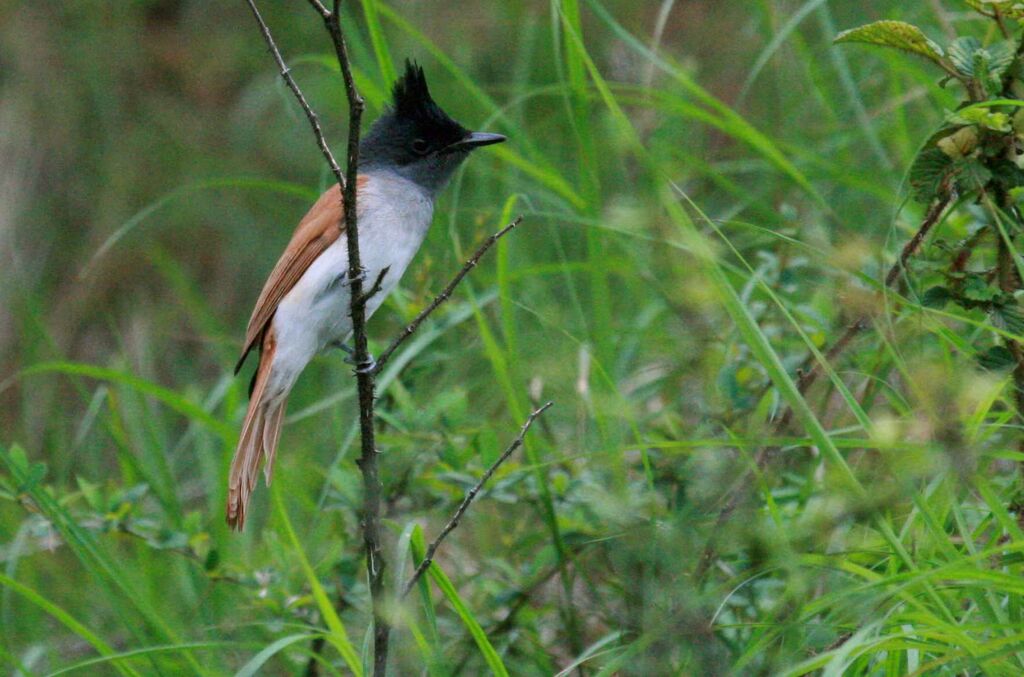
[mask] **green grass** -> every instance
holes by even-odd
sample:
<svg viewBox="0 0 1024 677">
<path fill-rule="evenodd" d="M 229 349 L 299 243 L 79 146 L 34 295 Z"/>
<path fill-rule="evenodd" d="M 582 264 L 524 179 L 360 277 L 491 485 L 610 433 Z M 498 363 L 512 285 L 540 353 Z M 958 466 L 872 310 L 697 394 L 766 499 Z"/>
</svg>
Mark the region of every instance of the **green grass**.
<svg viewBox="0 0 1024 677">
<path fill-rule="evenodd" d="M 521 212 L 526 220 L 484 259 L 455 296 L 391 361 L 378 382 L 388 583 L 399 588 L 451 513 L 539 401 L 556 401 L 473 506 L 416 589 L 395 610 L 392 668 L 395 675 L 710 674 L 1020 674 L 1024 668 L 1024 538 L 1015 509 L 1019 436 L 1009 376 L 977 368 L 974 353 L 1015 332 L 980 313 L 923 305 L 924 278 L 879 297 L 880 280 L 926 209 L 906 196 L 910 161 L 958 100 L 922 59 L 831 42 L 834 32 L 880 18 L 912 20 L 939 42 L 947 39 L 932 3 L 694 2 L 672 4 L 660 44 L 652 45 L 660 4 L 599 0 L 459 6 L 366 1 L 345 6 L 356 76 L 374 117 L 385 103 L 390 80 L 406 55 L 422 61 L 436 99 L 466 125 L 506 133 L 510 143 L 478 152 L 441 198 L 427 243 L 393 296 L 369 324 L 376 351 L 433 297 L 480 240 Z M 308 367 L 292 397 L 272 490 L 259 488 L 245 534 L 230 534 L 223 522 L 226 471 L 246 402 L 247 375 L 231 377 L 242 329 L 262 280 L 311 200 L 329 179 L 313 139 L 241 4 L 138 3 L 108 22 L 98 2 L 56 8 L 0 8 L 5 67 L 0 82 L 1 183 L 0 278 L 0 661 L 11 674 L 303 674 L 311 659 L 323 674 L 362 674 L 370 664 L 369 601 L 360 541 L 354 381 L 339 355 L 325 354 Z M 344 138 L 344 93 L 319 21 L 307 7 L 264 4 L 265 15 L 336 148 Z M 920 260 L 935 261 L 984 215 L 963 204 L 929 239 Z M 877 311 L 871 327 L 838 361 L 823 357 L 850 320 L 869 307 Z M 987 25 L 946 0 L 956 30 L 990 40 Z M 796 368 L 810 353 L 824 375 L 806 396 L 798 393 Z M 759 449 L 778 446 L 771 464 L 743 479 Z M 786 406 L 797 412 L 789 431 L 770 425 Z M 736 492 L 740 505 L 722 525 L 717 514 Z M 717 551 L 704 578 L 699 559 L 710 541 Z"/>
</svg>

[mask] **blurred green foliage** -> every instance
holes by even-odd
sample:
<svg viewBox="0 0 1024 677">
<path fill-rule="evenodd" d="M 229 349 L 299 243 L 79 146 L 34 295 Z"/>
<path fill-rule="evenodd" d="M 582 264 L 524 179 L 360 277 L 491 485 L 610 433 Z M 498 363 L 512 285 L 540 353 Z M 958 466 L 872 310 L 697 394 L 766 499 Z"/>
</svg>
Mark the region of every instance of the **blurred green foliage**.
<svg viewBox="0 0 1024 677">
<path fill-rule="evenodd" d="M 910 164 L 961 98 L 924 58 L 831 43 L 840 30 L 882 19 L 911 21 L 939 46 L 960 33 L 989 46 L 1003 38 L 968 0 L 854 3 L 795 0 L 400 2 L 343 3 L 357 76 L 374 118 L 401 58 L 420 59 L 436 99 L 467 125 L 507 133 L 511 142 L 476 155 L 439 203 L 431 235 L 397 292 L 370 323 L 377 350 L 440 289 L 477 242 L 518 212 L 527 217 L 382 374 L 379 413 L 391 581 L 397 582 L 539 400 L 556 401 L 443 547 L 429 585 L 395 610 L 393 674 L 776 674 L 1020 674 L 1024 666 L 1021 533 L 1016 510 L 1019 431 L 1009 375 L 979 368 L 974 356 L 995 330 L 985 311 L 923 304 L 932 262 L 946 260 L 941 238 L 962 238 L 985 215 L 967 204 L 926 246 L 903 294 L 877 294 L 893 256 L 919 225 L 926 206 L 911 200 Z M 353 461 L 356 409 L 350 369 L 333 353 L 313 362 L 292 397 L 272 491 L 259 490 L 245 535 L 231 535 L 223 524 L 224 481 L 245 404 L 246 378 L 230 375 L 246 318 L 265 275 L 328 175 L 301 112 L 283 86 L 244 3 L 185 0 L 43 3 L 0 2 L 0 660 L 20 674 L 304 674 L 345 674 L 365 660 L 368 605 L 358 523 L 360 483 Z M 336 146 L 344 139 L 344 93 L 319 19 L 300 1 L 260 4 L 278 42 Z M 793 386 L 799 364 L 866 312 L 872 326 L 803 400 Z M 778 432 L 769 419 L 794 404 L 797 424 Z M 747 482 L 755 454 L 769 446 L 780 450 Z M 721 523 L 717 516 L 736 494 L 740 505 Z"/>
</svg>

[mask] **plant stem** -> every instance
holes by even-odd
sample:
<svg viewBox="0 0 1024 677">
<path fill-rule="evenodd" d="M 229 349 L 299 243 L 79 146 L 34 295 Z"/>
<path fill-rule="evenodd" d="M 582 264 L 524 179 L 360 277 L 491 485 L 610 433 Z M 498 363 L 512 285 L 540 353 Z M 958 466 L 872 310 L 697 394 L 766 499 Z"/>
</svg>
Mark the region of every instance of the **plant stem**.
<svg viewBox="0 0 1024 677">
<path fill-rule="evenodd" d="M 363 294 L 363 273 L 358 238 L 356 177 L 358 168 L 360 129 L 365 103 L 355 84 L 340 19 L 340 0 L 334 0 L 332 12 L 322 15 L 331 40 L 344 81 L 349 108 L 346 180 L 344 187 L 344 227 L 347 240 L 350 288 L 350 304 L 359 408 L 361 454 L 357 462 L 362 475 L 363 497 L 361 521 L 372 605 L 374 636 L 373 671 L 374 677 L 383 677 L 386 673 L 390 632 L 390 623 L 386 616 L 384 577 L 386 566 L 382 548 L 380 519 L 382 490 L 375 437 L 375 373 L 371 367 L 366 326 L 366 304 L 369 296 Z"/>
<path fill-rule="evenodd" d="M 1021 288 L 1021 279 L 1016 267 L 1011 250 L 1011 244 L 1008 240 L 1009 234 L 998 233 L 997 238 L 997 276 L 1000 290 L 1008 294 L 1013 294 Z M 1014 359 L 1013 377 L 1014 399 L 1016 411 L 1016 418 L 1019 424 L 1024 425 L 1024 349 L 1019 341 L 1007 338 L 1004 343 Z M 1018 451 L 1024 452 L 1024 435 L 1017 442 Z M 1024 519 L 1024 512 L 1018 516 L 1019 521 Z M 1024 474 L 1024 464 L 1020 464 L 1020 470 Z M 993 217 L 998 219 L 998 214 L 994 213 Z"/>
<path fill-rule="evenodd" d="M 318 0 L 310 0 L 310 4 L 323 20 L 331 40 L 344 81 L 349 108 L 346 170 L 343 174 L 326 141 L 317 117 L 293 78 L 253 0 L 247 1 L 283 77 L 305 112 L 320 149 L 343 193 L 343 220 L 337 226 L 345 231 L 348 249 L 350 303 L 359 406 L 360 410 L 361 455 L 357 462 L 362 474 L 364 494 L 361 520 L 373 611 L 374 635 L 374 677 L 383 677 L 386 671 L 390 626 L 385 616 L 384 572 L 386 565 L 382 552 L 380 523 L 381 489 L 377 459 L 374 423 L 375 373 L 370 367 L 365 309 L 369 297 L 364 294 L 358 234 L 356 181 L 359 155 L 360 127 L 365 104 L 355 85 L 340 19 L 340 0 L 334 0 L 331 12 Z"/>
</svg>

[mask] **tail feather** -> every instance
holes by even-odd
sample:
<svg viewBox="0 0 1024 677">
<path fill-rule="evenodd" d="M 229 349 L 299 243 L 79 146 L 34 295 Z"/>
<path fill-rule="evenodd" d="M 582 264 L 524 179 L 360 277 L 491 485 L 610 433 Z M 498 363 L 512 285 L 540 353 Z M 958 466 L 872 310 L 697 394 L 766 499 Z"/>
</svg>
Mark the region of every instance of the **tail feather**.
<svg viewBox="0 0 1024 677">
<path fill-rule="evenodd" d="M 268 405 L 264 424 L 263 447 L 265 459 L 264 472 L 266 485 L 270 487 L 275 458 L 286 406 L 287 396 L 281 396 L 278 401 Z"/>
<path fill-rule="evenodd" d="M 275 354 L 276 342 L 273 329 L 269 328 L 264 336 L 260 353 L 260 362 L 254 378 L 250 401 L 237 448 L 232 461 L 229 477 L 227 509 L 227 522 L 232 528 L 241 531 L 244 525 L 249 501 L 257 480 L 260 463 L 266 458 L 267 462 L 265 471 L 268 485 L 283 418 L 286 396 L 273 397 L 267 390 Z"/>
</svg>

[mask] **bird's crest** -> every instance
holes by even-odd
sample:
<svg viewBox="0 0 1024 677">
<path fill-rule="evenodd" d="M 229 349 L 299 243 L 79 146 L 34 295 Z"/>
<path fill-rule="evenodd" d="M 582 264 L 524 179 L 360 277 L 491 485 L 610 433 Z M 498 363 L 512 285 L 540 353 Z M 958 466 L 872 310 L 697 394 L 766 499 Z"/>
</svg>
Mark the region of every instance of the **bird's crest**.
<svg viewBox="0 0 1024 677">
<path fill-rule="evenodd" d="M 414 61 L 407 59 L 405 63 L 405 72 L 395 83 L 393 89 L 393 104 L 395 114 L 400 118 L 418 118 L 425 121 L 446 122 L 450 119 L 434 101 L 430 94 L 423 69 Z"/>
</svg>

